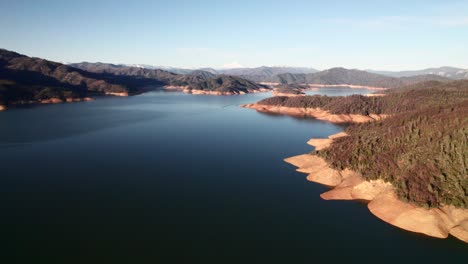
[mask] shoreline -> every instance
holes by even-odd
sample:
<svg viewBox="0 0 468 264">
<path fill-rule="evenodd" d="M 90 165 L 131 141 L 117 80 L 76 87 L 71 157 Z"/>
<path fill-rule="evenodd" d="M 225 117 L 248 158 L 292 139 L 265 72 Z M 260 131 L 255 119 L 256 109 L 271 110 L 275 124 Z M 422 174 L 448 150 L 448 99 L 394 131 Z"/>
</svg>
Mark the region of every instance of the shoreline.
<svg viewBox="0 0 468 264">
<path fill-rule="evenodd" d="M 9 105 L 14 106 L 28 105 L 32 105 L 37 104 L 35 105 L 47 104 L 51 104 L 72 103 L 93 101 L 95 100 L 95 99 L 91 97 L 75 98 L 67 98 L 63 99 L 55 97 L 52 98 L 39 100 L 21 101 L 16 101 L 9 104 Z M 8 105 L 0 105 L 0 111 L 4 111 L 8 110 Z"/>
<path fill-rule="evenodd" d="M 367 115 L 351 114 L 332 114 L 326 110 L 319 108 L 306 108 L 286 107 L 280 106 L 260 105 L 256 103 L 251 104 L 245 104 L 240 106 L 244 108 L 249 108 L 257 110 L 258 112 L 280 114 L 289 115 L 299 117 L 312 117 L 319 120 L 326 121 L 333 123 L 363 123 L 373 121 L 380 120 L 389 116 L 385 114 L 378 115 L 374 114 Z"/>
<path fill-rule="evenodd" d="M 284 159 L 284 161 L 297 167 L 297 171 L 303 173 L 308 174 L 307 180 L 328 186 L 332 189 L 319 195 L 323 200 L 363 200 L 368 201 L 367 207 L 371 213 L 383 221 L 399 228 L 409 231 L 419 233 L 438 238 L 447 238 L 450 234 L 456 238 L 468 243 L 468 210 L 445 205 L 439 208 L 433 208 L 427 209 L 399 200 L 396 194 L 395 189 L 391 183 L 387 183 L 380 179 L 370 181 L 366 180 L 358 173 L 348 169 L 340 171 L 331 168 L 326 160 L 320 157 L 310 154 L 304 154 Z M 332 143 L 335 138 L 347 136 L 346 132 L 341 132 L 324 139 L 310 139 L 307 143 L 318 150 L 326 148 Z"/>
</svg>

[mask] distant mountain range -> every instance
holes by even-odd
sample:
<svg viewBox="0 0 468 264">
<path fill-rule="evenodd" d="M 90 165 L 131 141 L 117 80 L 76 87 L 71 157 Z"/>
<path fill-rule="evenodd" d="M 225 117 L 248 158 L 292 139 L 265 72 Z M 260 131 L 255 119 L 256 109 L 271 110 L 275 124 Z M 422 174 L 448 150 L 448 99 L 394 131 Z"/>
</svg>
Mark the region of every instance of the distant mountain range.
<svg viewBox="0 0 468 264">
<path fill-rule="evenodd" d="M 366 70 L 373 73 L 380 74 L 393 77 L 409 77 L 419 75 L 428 75 L 426 74 L 436 75 L 452 79 L 468 79 L 468 69 L 464 69 L 444 66 L 445 67 L 434 68 L 430 68 L 421 70 L 407 71 L 382 71 Z"/>
<path fill-rule="evenodd" d="M 364 71 L 341 68 L 336 68 L 320 71 L 310 68 L 280 67 L 268 67 L 225 69 L 218 69 L 206 68 L 193 70 L 177 69 L 185 74 L 179 74 L 147 65 L 118 65 L 106 63 L 93 63 L 85 62 L 66 65 L 39 58 L 30 57 L 0 48 L 0 106 L 15 103 L 43 102 L 52 100 L 59 101 L 78 100 L 88 96 L 109 94 L 116 95 L 130 95 L 165 86 L 194 93 L 227 94 L 247 93 L 267 90 L 266 86 L 258 84 L 258 82 L 274 82 L 284 84 L 323 84 L 334 85 L 343 84 L 394 88 L 429 80 L 448 81 L 447 77 L 454 78 L 463 78 L 464 70 L 449 67 L 439 68 L 437 74 L 424 74 L 436 71 L 432 68 L 422 71 L 391 73 L 402 77 L 394 77 L 382 74 Z M 425 75 L 413 75 L 420 73 Z"/>
<path fill-rule="evenodd" d="M 432 80 L 441 81 L 448 81 L 451 79 L 436 75 L 420 75 L 408 77 L 392 77 L 360 70 L 353 70 L 342 68 L 334 68 L 314 73 L 304 74 L 294 74 L 288 73 L 276 75 L 266 80 L 269 82 L 288 84 L 312 84 L 335 85 L 343 84 L 367 86 L 390 88 L 394 88 L 412 84 L 423 81 L 428 81 Z"/>
<path fill-rule="evenodd" d="M 282 75 L 281 78 L 289 83 L 300 81 L 304 79 L 301 75 L 316 73 L 320 71 L 313 68 L 299 67 L 271 67 L 265 66 L 253 68 L 242 68 L 220 69 L 207 68 L 193 69 L 188 69 L 171 67 L 155 66 L 141 64 L 137 65 L 126 65 L 151 69 L 160 69 L 178 74 L 189 74 L 194 71 L 200 70 L 209 72 L 217 75 L 221 74 L 237 76 L 257 82 L 268 82 L 275 81 L 275 76 Z M 444 66 L 445 67 L 422 69 L 424 70 L 404 71 L 389 71 L 363 70 L 367 72 L 396 78 L 405 77 L 410 77 L 422 75 L 435 75 L 451 79 L 468 79 L 468 69 L 464 69 Z M 276 79 L 277 82 L 280 79 Z"/>
<path fill-rule="evenodd" d="M 190 74 L 194 72 L 199 71 L 209 72 L 216 75 L 229 75 L 241 77 L 249 80 L 257 82 L 261 82 L 265 81 L 269 78 L 279 74 L 287 73 L 298 74 L 304 74 L 318 72 L 318 70 L 312 68 L 300 67 L 274 67 L 264 66 L 253 68 L 240 68 L 218 69 L 209 68 L 189 69 L 169 67 L 159 66 L 154 66 L 142 64 L 129 64 L 128 66 L 151 69 L 160 69 L 174 73 L 179 74 Z"/>
</svg>

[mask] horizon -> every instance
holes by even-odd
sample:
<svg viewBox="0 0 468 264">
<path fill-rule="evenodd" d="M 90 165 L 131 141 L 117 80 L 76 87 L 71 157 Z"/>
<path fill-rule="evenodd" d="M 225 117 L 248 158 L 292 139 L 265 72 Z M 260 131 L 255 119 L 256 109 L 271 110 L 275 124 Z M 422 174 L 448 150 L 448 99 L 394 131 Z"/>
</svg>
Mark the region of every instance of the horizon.
<svg viewBox="0 0 468 264">
<path fill-rule="evenodd" d="M 464 50 L 468 43 L 468 3 L 456 0 L 440 2 L 436 1 L 413 1 L 409 3 L 402 1 L 362 1 L 351 3 L 344 1 L 334 1 L 327 3 L 304 1 L 292 1 L 286 6 L 279 1 L 243 1 L 218 4 L 214 1 L 197 2 L 180 0 L 169 3 L 145 0 L 136 4 L 117 1 L 87 1 L 76 2 L 52 0 L 45 3 L 26 0 L 0 3 L 1 9 L 7 11 L 0 19 L 0 24 L 3 30 L 0 39 L 3 48 L 27 55 L 64 63 L 89 62 L 99 62 L 117 64 L 145 64 L 154 66 L 190 69 L 203 68 L 213 68 L 300 67 L 322 70 L 337 67 L 352 69 L 383 71 L 408 71 L 443 67 L 468 68 L 468 54 Z"/>
<path fill-rule="evenodd" d="M 177 67 L 165 65 L 157 65 L 133 63 L 114 63 L 99 61 L 88 61 L 72 62 L 54 61 L 67 65 L 82 63 L 95 63 L 110 64 L 120 66 L 138 67 L 145 68 L 145 66 L 153 67 L 157 69 L 161 69 L 164 70 L 169 69 L 192 70 L 198 70 L 209 69 L 218 70 L 241 69 L 250 69 L 266 67 L 269 68 L 303 68 L 315 70 L 319 71 L 323 71 L 335 68 L 343 68 L 349 70 L 371 71 L 394 72 L 414 71 L 434 69 L 449 68 L 453 68 L 463 70 L 468 70 L 468 69 L 465 69 L 446 65 L 435 67 L 417 69 L 397 70 L 366 69 L 354 68 L 348 68 L 340 66 L 333 66 L 329 68 L 323 69 L 316 67 L 301 66 L 287 65 L 264 65 L 249 67 L 213 67 L 209 66 L 197 67 Z M 35 58 L 41 58 L 37 56 L 19 53 L 19 54 Z M 18 52 L 0 47 L 2 49 L 18 53 Z"/>
</svg>

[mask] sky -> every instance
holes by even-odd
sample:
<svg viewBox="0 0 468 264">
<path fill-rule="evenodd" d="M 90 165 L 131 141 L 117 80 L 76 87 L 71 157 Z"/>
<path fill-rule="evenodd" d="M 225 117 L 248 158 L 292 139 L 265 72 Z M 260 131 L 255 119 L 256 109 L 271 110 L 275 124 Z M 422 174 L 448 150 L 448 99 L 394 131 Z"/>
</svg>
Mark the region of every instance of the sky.
<svg viewBox="0 0 468 264">
<path fill-rule="evenodd" d="M 127 1 L 113 0 L 0 0 L 0 47 L 27 55 L 62 62 L 79 62 L 83 61 L 134 64 L 144 64 L 190 68 L 205 67 L 219 68 L 224 67 L 289 66 L 311 67 L 321 69 L 336 67 L 383 70 L 411 70 L 431 67 L 448 66 L 468 68 L 468 0 L 446 0 L 339 1 L 331 0 L 314 1 L 284 0 L 280 1 L 232 0 L 228 1 L 138 0 Z"/>
</svg>

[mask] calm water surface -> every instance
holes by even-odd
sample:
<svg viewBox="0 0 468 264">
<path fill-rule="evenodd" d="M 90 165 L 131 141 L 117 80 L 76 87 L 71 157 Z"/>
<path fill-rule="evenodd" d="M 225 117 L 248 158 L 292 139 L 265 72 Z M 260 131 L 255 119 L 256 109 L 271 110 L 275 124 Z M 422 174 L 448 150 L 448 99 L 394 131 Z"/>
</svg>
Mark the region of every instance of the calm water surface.
<svg viewBox="0 0 468 264">
<path fill-rule="evenodd" d="M 128 98 L 102 98 L 92 102 L 15 109 L 0 114 L 0 224 L 1 254 L 6 263 L 182 263 L 315 263 L 376 259 L 381 263 L 393 263 L 398 260 L 420 263 L 462 263 L 468 260 L 467 246 L 455 239 L 440 240 L 402 231 L 378 220 L 368 212 L 365 204 L 343 201 L 322 201 L 318 195 L 327 188 L 306 181 L 305 175 L 296 172 L 294 167 L 283 162 L 284 158 L 313 150 L 305 142 L 312 137 L 324 137 L 340 131 L 343 127 L 312 119 L 296 119 L 284 116 L 267 115 L 238 107 L 239 104 L 255 102 L 271 94 L 217 97 L 213 96 L 197 96 L 175 93 L 152 92 Z M 370 92 L 362 89 L 321 89 L 313 93 L 335 95 Z"/>
</svg>

